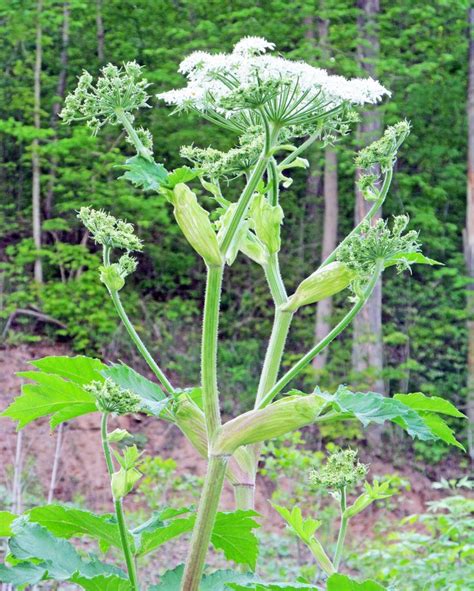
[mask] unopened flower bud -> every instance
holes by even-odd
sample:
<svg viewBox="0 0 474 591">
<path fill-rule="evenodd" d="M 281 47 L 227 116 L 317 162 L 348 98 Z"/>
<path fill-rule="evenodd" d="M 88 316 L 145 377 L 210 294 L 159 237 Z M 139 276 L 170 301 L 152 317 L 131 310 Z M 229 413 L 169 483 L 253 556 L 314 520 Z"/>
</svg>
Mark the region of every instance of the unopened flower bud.
<svg viewBox="0 0 474 591">
<path fill-rule="evenodd" d="M 330 455 L 325 465 L 318 469 L 311 472 L 310 476 L 310 480 L 313 485 L 319 489 L 334 490 L 340 490 L 346 487 L 350 488 L 354 486 L 364 479 L 368 471 L 368 466 L 360 463 L 357 457 L 357 451 L 353 450 L 338 450 Z"/>
<path fill-rule="evenodd" d="M 288 396 L 261 409 L 249 411 L 226 423 L 223 427 L 215 446 L 214 453 L 231 454 L 242 445 L 248 445 L 275 438 L 314 422 L 326 404 L 326 400 L 315 394 L 310 395 L 300 395 Z"/>
<path fill-rule="evenodd" d="M 325 298 L 330 297 L 348 287 L 355 278 L 357 274 L 346 265 L 340 262 L 333 262 L 316 271 L 300 283 L 294 294 L 289 299 L 282 309 L 288 311 L 294 311 L 302 306 L 315 303 Z"/>
<path fill-rule="evenodd" d="M 116 292 L 121 290 L 125 284 L 125 281 L 123 277 L 120 272 L 120 268 L 118 263 L 115 263 L 108 266 L 103 266 L 99 268 L 100 274 L 100 278 L 101 282 L 105 284 L 108 289 L 112 292 Z"/>
<path fill-rule="evenodd" d="M 254 227 L 257 236 L 268 249 L 269 252 L 273 254 L 279 251 L 281 246 L 280 233 L 280 229 L 284 216 L 283 210 L 280 205 L 272 206 L 264 195 L 259 194 L 254 199 L 250 211 L 250 217 Z"/>
<path fill-rule="evenodd" d="M 209 213 L 198 203 L 196 195 L 184 183 L 178 183 L 173 190 L 172 200 L 174 207 L 174 214 L 178 224 L 186 238 L 193 248 L 197 251 L 209 266 L 221 266 L 223 261 L 216 234 L 209 219 Z"/>
<path fill-rule="evenodd" d="M 105 413 L 112 413 L 118 415 L 124 415 L 130 413 L 139 412 L 141 405 L 140 397 L 129 390 L 123 389 L 108 377 L 104 382 L 94 381 L 84 387 L 85 390 L 93 394 L 96 399 L 96 404 L 99 411 Z"/>
</svg>

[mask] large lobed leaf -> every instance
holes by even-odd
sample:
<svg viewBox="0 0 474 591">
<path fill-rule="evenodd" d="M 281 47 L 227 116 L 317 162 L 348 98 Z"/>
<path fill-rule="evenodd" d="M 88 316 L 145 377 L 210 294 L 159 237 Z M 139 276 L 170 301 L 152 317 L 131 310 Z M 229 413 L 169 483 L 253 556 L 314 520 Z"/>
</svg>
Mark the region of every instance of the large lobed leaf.
<svg viewBox="0 0 474 591">
<path fill-rule="evenodd" d="M 83 356 L 70 357 L 64 356 L 52 356 L 30 362 L 38 370 L 21 372 L 18 375 L 35 383 L 23 385 L 21 395 L 13 400 L 9 407 L 1 413 L 0 417 L 8 417 L 18 422 L 17 428 L 21 429 L 31 422 L 40 418 L 49 416 L 51 428 L 55 428 L 58 424 L 85 414 L 97 412 L 95 397 L 83 387 L 93 381 L 104 381 L 105 377 L 109 377 L 118 383 L 122 388 L 131 390 L 142 399 L 141 412 L 159 416 L 168 402 L 160 387 L 124 364 L 115 364 L 109 367 L 99 360 Z"/>
<path fill-rule="evenodd" d="M 386 591 L 386 589 L 374 581 L 368 580 L 362 582 L 358 582 L 348 576 L 339 574 L 334 574 L 327 580 L 327 591 Z"/>
<path fill-rule="evenodd" d="M 453 432 L 447 423 L 439 416 L 443 414 L 455 417 L 465 417 L 448 401 L 438 397 L 428 397 L 421 393 L 409 394 L 397 394 L 393 398 L 385 397 L 380 394 L 373 392 L 364 393 L 351 391 L 344 386 L 340 386 L 334 395 L 318 392 L 317 393 L 333 404 L 334 408 L 341 413 L 341 418 L 348 418 L 355 417 L 365 426 L 371 423 L 382 423 L 388 420 L 400 426 L 409 433 L 411 437 L 426 441 L 439 439 L 448 444 L 464 449 L 463 445 L 455 439 Z"/>
<path fill-rule="evenodd" d="M 141 188 L 145 191 L 158 191 L 161 185 L 165 183 L 168 177 L 168 173 L 164 166 L 153 161 L 148 160 L 142 156 L 136 155 L 126 161 L 123 167 L 126 171 L 120 178 L 130 181 L 135 186 Z"/>
<path fill-rule="evenodd" d="M 256 577 L 252 574 L 244 574 L 229 570 L 219 570 L 207 575 L 204 575 L 198 591 L 229 591 L 230 588 L 229 583 L 240 583 L 244 584 L 252 581 Z M 184 565 L 180 565 L 174 569 L 166 572 L 160 577 L 160 583 L 149 588 L 149 591 L 180 591 L 182 578 L 184 569 Z"/>
<path fill-rule="evenodd" d="M 9 548 L 13 557 L 20 561 L 34 561 L 35 565 L 43 569 L 41 577 L 57 580 L 69 580 L 76 575 L 86 579 L 91 579 L 99 576 L 125 578 L 125 573 L 116 567 L 101 562 L 94 557 L 87 561 L 82 558 L 71 544 L 64 539 L 57 538 L 43 526 L 29 521 L 27 517 L 23 516 L 14 521 L 11 527 L 13 535 L 9 542 Z M 20 572 L 4 567 L 0 574 L 0 581 L 11 579 L 13 574 L 32 577 L 36 579 L 40 576 L 40 570 L 29 568 L 25 565 L 20 565 L 22 570 Z"/>
</svg>

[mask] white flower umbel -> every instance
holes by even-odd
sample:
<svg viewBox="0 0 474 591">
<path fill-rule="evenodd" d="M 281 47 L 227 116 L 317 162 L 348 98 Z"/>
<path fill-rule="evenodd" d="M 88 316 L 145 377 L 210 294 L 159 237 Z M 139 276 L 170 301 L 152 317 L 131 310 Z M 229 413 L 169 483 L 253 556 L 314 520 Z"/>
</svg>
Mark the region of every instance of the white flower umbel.
<svg viewBox="0 0 474 591">
<path fill-rule="evenodd" d="M 374 79 L 347 79 L 341 76 L 331 76 L 324 70 L 299 61 L 292 61 L 278 56 L 270 55 L 265 52 L 274 48 L 273 44 L 260 37 L 245 37 L 238 42 L 230 54 L 212 54 L 201 51 L 195 52 L 184 59 L 178 71 L 187 77 L 188 83 L 184 88 L 161 93 L 158 97 L 179 110 L 190 109 L 198 111 L 215 123 L 237 130 L 243 130 L 250 124 L 258 123 L 263 116 L 266 120 L 282 127 L 300 126 L 315 127 L 323 120 L 335 117 L 351 105 L 375 104 L 391 93 Z"/>
</svg>

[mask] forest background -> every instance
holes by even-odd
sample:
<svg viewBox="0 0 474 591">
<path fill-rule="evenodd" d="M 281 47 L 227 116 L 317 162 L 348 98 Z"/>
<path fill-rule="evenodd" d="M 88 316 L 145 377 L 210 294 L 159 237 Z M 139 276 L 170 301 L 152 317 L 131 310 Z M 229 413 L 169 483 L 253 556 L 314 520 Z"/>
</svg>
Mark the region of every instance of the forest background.
<svg viewBox="0 0 474 591">
<path fill-rule="evenodd" d="M 95 75 L 103 64 L 134 60 L 142 64 L 154 94 L 180 85 L 177 66 L 182 57 L 195 50 L 228 51 L 243 35 L 260 35 L 275 43 L 278 51 L 345 76 L 374 76 L 393 92 L 391 100 L 362 116 L 357 133 L 324 150 L 313 149 L 309 168 L 295 171 L 293 184 L 283 192 L 286 214 L 283 231 L 292 247 L 282 255 L 283 274 L 290 290 L 313 271 L 360 215 L 361 199 L 355 189 L 354 151 L 382 133 L 384 127 L 406 117 L 413 129 L 399 156 L 393 186 L 384 208 L 384 215 L 407 213 L 420 234 L 426 255 L 444 263 L 436 268 L 414 267 L 412 279 L 388 271 L 366 312 L 301 379 L 330 389 L 342 383 L 387 394 L 421 391 L 450 399 L 474 419 L 469 386 L 474 376 L 474 325 L 469 311 L 474 263 L 474 231 L 473 190 L 467 191 L 469 177 L 474 184 L 474 80 L 469 85 L 469 68 L 474 72 L 474 50 L 469 41 L 474 25 L 474 10 L 467 0 L 292 0 L 233 1 L 203 0 L 1 0 L 0 5 L 0 120 L 0 330 L 2 346 L 8 349 L 23 343 L 62 343 L 74 351 L 113 360 L 120 358 L 146 372 L 127 340 L 97 274 L 99 254 L 75 214 L 82 204 L 100 208 L 133 222 L 146 245 L 137 271 L 123 292 L 123 302 L 142 336 L 168 369 L 187 377 L 183 387 L 197 383 L 199 375 L 199 332 L 205 268 L 175 227 L 169 205 L 159 195 L 144 196 L 124 181 L 113 183 L 130 148 L 112 127 L 94 138 L 84 126 L 65 127 L 58 116 L 63 100 L 84 68 Z M 256 387 L 258 372 L 271 326 L 271 310 L 264 281 L 251 261 L 239 258 L 224 285 L 220 367 L 225 413 L 247 410 Z M 169 118 L 170 110 L 156 100 L 140 121 L 156 138 L 156 159 L 170 169 L 184 163 L 178 156 L 181 144 L 230 148 L 233 139 L 189 113 Z M 306 307 L 295 323 L 285 364 L 289 364 L 341 317 L 343 301 L 337 297 L 314 308 Z M 443 447 L 416 443 L 415 452 L 429 464 L 442 459 L 448 451 Z M 341 437 L 341 428 L 330 427 L 325 436 Z M 468 428 L 460 435 L 473 452 Z M 344 427 L 344 436 L 360 437 L 358 433 Z"/>
</svg>

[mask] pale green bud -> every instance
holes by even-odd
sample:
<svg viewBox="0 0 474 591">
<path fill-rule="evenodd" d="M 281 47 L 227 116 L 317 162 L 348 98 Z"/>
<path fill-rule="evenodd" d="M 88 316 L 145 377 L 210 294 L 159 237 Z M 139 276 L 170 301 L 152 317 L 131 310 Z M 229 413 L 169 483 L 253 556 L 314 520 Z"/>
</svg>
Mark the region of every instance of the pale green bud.
<svg viewBox="0 0 474 591">
<path fill-rule="evenodd" d="M 272 206 L 263 194 L 259 194 L 253 200 L 250 210 L 250 217 L 257 236 L 266 247 L 271 254 L 278 252 L 281 246 L 280 233 L 280 227 L 283 221 L 284 215 L 283 211 L 280 205 Z"/>
<path fill-rule="evenodd" d="M 243 243 L 246 239 L 247 234 L 249 230 L 249 224 L 247 220 L 243 221 L 236 232 L 226 254 L 226 261 L 228 265 L 232 265 Z M 237 207 L 237 203 L 232 203 L 227 208 L 217 223 L 219 230 L 217 236 L 218 243 L 220 244 L 234 215 L 235 211 Z"/>
<path fill-rule="evenodd" d="M 135 485 L 142 475 L 138 470 L 134 468 L 126 470 L 121 467 L 118 471 L 113 474 L 111 480 L 111 488 L 114 499 L 120 499 L 124 497 L 132 491 Z"/>
<path fill-rule="evenodd" d="M 208 265 L 213 266 L 221 266 L 223 263 L 223 258 L 219 246 L 216 234 L 209 219 L 209 214 L 198 202 L 196 195 L 183 183 L 179 183 L 173 188 L 172 200 L 174 207 L 174 215 L 179 226 L 188 241 L 194 249 L 198 252 Z"/>
<path fill-rule="evenodd" d="M 244 237 L 240 244 L 240 249 L 244 254 L 257 263 L 263 266 L 268 262 L 269 254 L 267 249 L 265 245 L 254 235 L 252 231 L 248 231 Z"/>
<path fill-rule="evenodd" d="M 282 310 L 291 311 L 296 311 L 299 307 L 317 302 L 328 297 L 332 296 L 348 287 L 358 274 L 349 268 L 346 264 L 339 262 L 333 262 L 316 271 L 300 283 L 294 294 L 289 299 L 287 303 L 282 308 Z"/>
<path fill-rule="evenodd" d="M 113 292 L 120 291 L 123 287 L 125 285 L 125 281 L 123 277 L 120 272 L 120 267 L 118 263 L 115 263 L 108 266 L 101 266 L 99 269 L 101 282 L 103 282 L 109 290 Z"/>
<path fill-rule="evenodd" d="M 117 428 L 115 430 L 108 434 L 107 439 L 110 443 L 117 443 L 122 441 L 127 438 L 131 438 L 131 434 L 126 430 Z"/>
<path fill-rule="evenodd" d="M 381 169 L 384 173 L 393 167 L 398 148 L 410 132 L 410 125 L 408 121 L 404 120 L 386 129 L 383 136 L 359 152 L 356 158 L 356 166 L 367 169 L 379 164 Z"/>
<path fill-rule="evenodd" d="M 213 452 L 217 454 L 233 454 L 237 448 L 243 445 L 248 445 L 262 442 L 266 440 L 275 438 L 314 422 L 326 405 L 326 401 L 322 397 L 314 394 L 305 396 L 295 395 L 286 397 L 263 408 L 250 411 L 224 424 L 219 435 Z"/>
<path fill-rule="evenodd" d="M 357 456 L 357 451 L 353 450 L 338 450 L 329 456 L 325 465 L 318 469 L 314 470 L 310 473 L 310 480 L 313 486 L 320 489 L 333 490 L 340 490 L 347 487 L 351 488 L 363 480 L 368 472 L 368 466 L 360 463 Z"/>
<path fill-rule="evenodd" d="M 207 458 L 208 454 L 208 445 L 206 425 L 204 414 L 197 404 L 185 394 L 180 394 L 175 402 L 173 414 L 174 420 L 176 424 L 202 457 Z"/>
<path fill-rule="evenodd" d="M 129 390 L 123 389 L 108 377 L 104 382 L 94 381 L 84 387 L 84 389 L 94 395 L 96 399 L 96 404 L 99 411 L 105 413 L 112 413 L 118 415 L 124 415 L 130 413 L 139 412 L 141 405 L 141 401 L 139 397 Z"/>
</svg>

